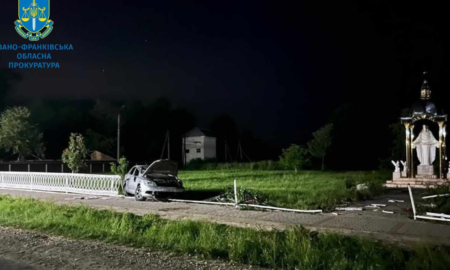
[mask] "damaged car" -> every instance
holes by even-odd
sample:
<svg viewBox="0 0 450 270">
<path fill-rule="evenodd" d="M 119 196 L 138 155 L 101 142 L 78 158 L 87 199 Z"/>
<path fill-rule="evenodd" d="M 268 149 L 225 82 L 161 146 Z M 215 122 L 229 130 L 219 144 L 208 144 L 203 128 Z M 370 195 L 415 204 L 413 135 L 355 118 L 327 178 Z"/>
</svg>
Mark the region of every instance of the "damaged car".
<svg viewBox="0 0 450 270">
<path fill-rule="evenodd" d="M 185 191 L 182 181 L 177 178 L 178 174 L 178 167 L 176 163 L 169 160 L 158 160 L 149 165 L 136 165 L 125 175 L 123 187 L 123 191 L 125 195 L 134 195 L 137 201 L 144 201 L 149 198 L 159 198 L 180 197 Z"/>
</svg>

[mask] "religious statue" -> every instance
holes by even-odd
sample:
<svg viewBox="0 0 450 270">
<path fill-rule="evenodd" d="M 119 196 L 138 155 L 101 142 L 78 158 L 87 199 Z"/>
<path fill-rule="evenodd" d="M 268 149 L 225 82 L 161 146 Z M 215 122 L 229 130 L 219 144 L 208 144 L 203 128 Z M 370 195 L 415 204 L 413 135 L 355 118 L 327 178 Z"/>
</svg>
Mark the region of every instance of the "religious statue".
<svg viewBox="0 0 450 270">
<path fill-rule="evenodd" d="M 406 162 L 402 161 L 400 161 L 403 166 L 403 171 L 401 172 L 407 172 L 407 167 Z"/>
<path fill-rule="evenodd" d="M 395 167 L 395 171 L 393 172 L 400 172 L 400 165 L 398 161 L 396 162 L 392 160 L 391 163 L 392 161 L 392 163 Z"/>
<path fill-rule="evenodd" d="M 416 139 L 412 144 L 413 149 L 416 149 L 417 155 L 421 165 L 426 166 L 430 166 L 434 162 L 436 155 L 436 148 L 439 148 L 439 141 L 436 140 L 432 133 L 428 128 L 429 127 L 423 124 L 423 128 L 419 135 Z"/>
</svg>

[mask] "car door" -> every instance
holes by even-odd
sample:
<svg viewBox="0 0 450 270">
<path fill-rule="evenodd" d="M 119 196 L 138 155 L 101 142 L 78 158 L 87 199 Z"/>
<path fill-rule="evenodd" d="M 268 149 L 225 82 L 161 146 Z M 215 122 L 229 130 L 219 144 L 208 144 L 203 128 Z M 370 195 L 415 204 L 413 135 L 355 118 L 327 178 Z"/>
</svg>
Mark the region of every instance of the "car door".
<svg viewBox="0 0 450 270">
<path fill-rule="evenodd" d="M 130 175 L 129 182 L 129 187 L 130 193 L 134 194 L 135 190 L 136 190 L 138 177 L 140 173 L 140 169 L 141 168 L 137 167 L 136 168 L 131 176 Z"/>
<path fill-rule="evenodd" d="M 126 190 L 126 192 L 131 193 L 135 191 L 133 190 L 131 190 L 130 185 L 130 178 L 131 180 L 135 170 L 135 167 L 134 167 L 125 175 L 124 179 Z"/>
</svg>

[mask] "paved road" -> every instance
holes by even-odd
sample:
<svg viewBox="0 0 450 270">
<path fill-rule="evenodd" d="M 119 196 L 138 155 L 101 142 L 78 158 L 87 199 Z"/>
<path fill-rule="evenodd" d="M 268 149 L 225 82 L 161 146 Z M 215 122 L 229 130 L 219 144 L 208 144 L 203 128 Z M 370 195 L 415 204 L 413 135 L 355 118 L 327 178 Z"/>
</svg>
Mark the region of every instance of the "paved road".
<svg viewBox="0 0 450 270">
<path fill-rule="evenodd" d="M 423 241 L 450 244 L 450 226 L 442 224 L 420 221 L 414 221 L 398 210 L 409 206 L 409 200 L 405 192 L 389 195 L 391 199 L 405 199 L 405 204 L 390 204 L 385 210 L 393 210 L 396 214 L 385 214 L 380 211 L 342 212 L 336 216 L 330 213 L 320 214 L 307 214 L 273 211 L 258 211 L 240 210 L 233 207 L 210 205 L 191 204 L 170 202 L 171 203 L 157 202 L 137 202 L 132 198 L 100 198 L 89 200 L 81 200 L 76 198 L 85 195 L 79 195 L 55 193 L 49 193 L 15 190 L 0 189 L 0 194 L 9 194 L 13 196 L 20 196 L 53 201 L 59 204 L 72 205 L 85 205 L 101 209 L 108 209 L 121 212 L 130 212 L 140 215 L 151 213 L 158 214 L 167 219 L 182 219 L 201 220 L 245 227 L 256 227 L 282 229 L 300 225 L 315 231 L 328 231 L 351 235 L 360 235 L 378 239 L 407 243 L 414 241 Z M 387 204 L 387 198 L 381 198 L 372 202 Z M 366 201 L 363 205 L 369 204 L 373 201 Z"/>
</svg>

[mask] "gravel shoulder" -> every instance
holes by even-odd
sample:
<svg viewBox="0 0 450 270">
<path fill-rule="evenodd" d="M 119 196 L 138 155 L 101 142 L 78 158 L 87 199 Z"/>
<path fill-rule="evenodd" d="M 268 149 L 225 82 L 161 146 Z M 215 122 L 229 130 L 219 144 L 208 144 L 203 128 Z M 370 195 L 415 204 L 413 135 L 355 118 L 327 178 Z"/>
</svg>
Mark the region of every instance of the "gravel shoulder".
<svg viewBox="0 0 450 270">
<path fill-rule="evenodd" d="M 157 252 L 102 243 L 97 241 L 75 240 L 24 230 L 9 228 L 0 226 L 0 269 L 11 270 L 15 269 L 19 270 L 76 269 L 159 269 L 163 270 L 170 269 L 215 269 L 213 270 L 226 269 L 234 270 L 243 269 L 261 269 L 261 268 L 221 261 L 213 260 L 204 260 L 189 256 L 181 256 L 173 253 Z"/>
</svg>

